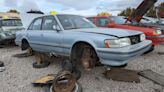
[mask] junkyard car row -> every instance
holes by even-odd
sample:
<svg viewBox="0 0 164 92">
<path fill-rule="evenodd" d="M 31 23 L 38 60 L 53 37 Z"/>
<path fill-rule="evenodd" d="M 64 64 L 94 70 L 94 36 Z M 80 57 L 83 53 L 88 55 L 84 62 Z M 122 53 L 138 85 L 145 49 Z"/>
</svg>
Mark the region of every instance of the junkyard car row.
<svg viewBox="0 0 164 92">
<path fill-rule="evenodd" d="M 44 68 L 48 66 L 53 61 L 58 57 L 60 57 L 61 66 L 62 70 L 56 74 L 50 74 L 32 83 L 35 84 L 41 83 L 45 83 L 51 84 L 50 91 L 55 92 L 81 92 L 82 90 L 80 83 L 77 81 L 81 77 L 82 69 L 89 71 L 90 70 L 97 66 L 103 66 L 105 69 L 105 73 L 103 73 L 107 79 L 115 80 L 110 77 L 106 77 L 110 75 L 117 81 L 124 81 L 119 79 L 121 77 L 126 80 L 130 77 L 136 77 L 127 82 L 134 82 L 136 79 L 136 83 L 140 82 L 139 76 L 140 74 L 144 77 L 149 79 L 151 78 L 146 77 L 149 76 L 154 79 L 157 84 L 164 85 L 164 81 L 161 82 L 153 76 L 158 76 L 160 80 L 164 80 L 162 75 L 161 75 L 150 70 L 137 70 L 131 71 L 126 69 L 118 68 L 119 67 L 123 67 L 128 65 L 128 63 L 134 64 L 136 62 L 131 62 L 140 56 L 144 57 L 143 54 L 150 55 L 153 50 L 160 45 L 163 46 L 164 44 L 164 20 L 160 19 L 157 14 L 157 19 L 143 16 L 158 0 L 144 0 L 131 15 L 127 17 L 123 16 L 99 16 L 99 14 L 96 16 L 84 17 L 84 16 L 69 14 L 45 14 L 40 11 L 33 12 L 32 10 L 26 14 L 20 14 L 20 18 L 4 18 L 0 19 L 0 45 L 4 45 L 11 42 L 14 42 L 14 46 L 19 46 L 22 51 L 27 51 L 27 53 L 23 54 L 23 57 L 35 56 L 35 62 L 32 64 L 34 68 Z M 4 63 L 0 61 L 0 72 L 4 72 L 6 68 Z M 147 72 L 152 73 L 154 74 L 145 76 Z M 164 52 L 160 52 L 158 57 L 164 58 L 160 54 Z M 121 72 L 118 70 L 127 71 L 131 73 Z M 14 55 L 11 57 L 20 57 L 18 53 L 18 55 Z M 115 72 L 119 72 L 117 76 L 115 76 Z M 143 60 L 145 60 L 149 58 L 144 58 Z M 99 80 L 97 77 L 94 79 Z M 114 72 L 114 75 L 110 74 Z M 160 65 L 156 67 L 161 67 Z"/>
</svg>

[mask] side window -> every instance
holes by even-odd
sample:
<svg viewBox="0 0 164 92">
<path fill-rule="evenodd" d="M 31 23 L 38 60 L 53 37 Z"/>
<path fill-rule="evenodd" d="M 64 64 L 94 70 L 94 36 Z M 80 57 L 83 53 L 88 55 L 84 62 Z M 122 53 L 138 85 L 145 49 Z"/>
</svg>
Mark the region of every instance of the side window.
<svg viewBox="0 0 164 92">
<path fill-rule="evenodd" d="M 34 20 L 34 22 L 30 25 L 29 30 L 41 30 L 42 18 L 37 18 L 39 19 Z"/>
<path fill-rule="evenodd" d="M 105 27 L 110 23 L 108 19 L 106 18 L 97 18 L 97 25 L 100 27 Z"/>
<path fill-rule="evenodd" d="M 94 23 L 94 18 L 86 18 L 89 20 L 93 23 Z"/>
<path fill-rule="evenodd" d="M 58 24 L 56 23 L 58 22 L 56 22 L 54 17 L 52 16 L 47 16 L 49 17 L 44 17 L 44 21 L 42 25 L 42 30 L 53 30 L 53 26 Z"/>
</svg>

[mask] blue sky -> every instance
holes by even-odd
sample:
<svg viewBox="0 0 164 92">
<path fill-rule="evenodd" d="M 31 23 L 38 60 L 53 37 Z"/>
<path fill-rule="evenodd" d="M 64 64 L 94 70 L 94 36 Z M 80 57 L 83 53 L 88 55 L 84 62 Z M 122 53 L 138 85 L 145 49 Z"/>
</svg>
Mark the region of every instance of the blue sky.
<svg viewBox="0 0 164 92">
<path fill-rule="evenodd" d="M 40 10 L 46 13 L 49 13 L 51 11 L 57 11 L 57 13 L 77 14 L 89 16 L 87 15 L 93 15 L 97 14 L 97 13 L 102 11 L 106 11 L 113 14 L 113 15 L 117 15 L 120 11 L 128 7 L 132 7 L 136 8 L 143 0 L 0 0 L 0 12 L 5 12 L 9 10 L 10 9 L 16 9 L 20 12 L 25 12 L 32 9 L 36 10 Z M 158 0 L 157 5 L 162 2 L 164 2 L 164 0 Z"/>
</svg>

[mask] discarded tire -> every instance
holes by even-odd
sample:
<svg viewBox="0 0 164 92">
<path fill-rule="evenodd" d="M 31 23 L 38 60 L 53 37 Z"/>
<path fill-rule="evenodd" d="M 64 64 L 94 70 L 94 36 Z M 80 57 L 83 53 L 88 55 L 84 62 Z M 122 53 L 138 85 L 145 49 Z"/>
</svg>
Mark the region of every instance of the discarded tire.
<svg viewBox="0 0 164 92">
<path fill-rule="evenodd" d="M 82 87 L 80 83 L 78 82 L 76 82 L 75 87 L 72 92 L 82 92 Z M 52 90 L 53 86 L 50 87 L 50 92 L 56 92 Z"/>
<path fill-rule="evenodd" d="M 81 76 L 81 71 L 80 70 L 76 68 L 76 66 L 72 64 L 73 63 L 68 60 L 66 60 L 62 62 L 61 67 L 62 65 L 62 70 L 66 71 L 70 71 L 74 76 L 76 79 L 77 80 L 79 80 Z"/>
<path fill-rule="evenodd" d="M 81 86 L 76 80 L 76 79 L 73 74 L 69 71 L 60 71 L 57 75 L 54 80 L 51 89 L 50 87 L 50 92 L 81 92 L 82 91 L 82 87 Z"/>
<path fill-rule="evenodd" d="M 44 62 L 40 64 L 39 64 L 36 62 L 33 63 L 33 68 L 44 68 L 49 66 L 50 64 L 50 62 L 48 61 L 46 61 Z"/>
<path fill-rule="evenodd" d="M 5 69 L 4 64 L 1 60 L 0 62 L 0 72 L 3 72 Z"/>
<path fill-rule="evenodd" d="M 81 71 L 77 69 L 76 68 L 73 72 L 74 77 L 75 75 L 76 80 L 79 80 L 81 76 Z"/>
<path fill-rule="evenodd" d="M 4 67 L 4 64 L 1 60 L 0 63 L 0 67 Z"/>
</svg>

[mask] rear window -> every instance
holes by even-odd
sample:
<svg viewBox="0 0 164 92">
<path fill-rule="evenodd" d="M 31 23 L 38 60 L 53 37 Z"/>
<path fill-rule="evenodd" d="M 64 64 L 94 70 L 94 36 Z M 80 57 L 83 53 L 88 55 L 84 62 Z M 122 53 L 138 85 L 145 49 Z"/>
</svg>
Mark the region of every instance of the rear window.
<svg viewBox="0 0 164 92">
<path fill-rule="evenodd" d="M 2 20 L 2 26 L 22 26 L 22 23 L 20 19 L 4 19 L 6 20 Z"/>
</svg>

